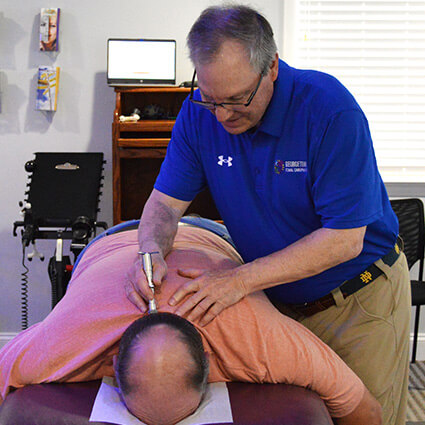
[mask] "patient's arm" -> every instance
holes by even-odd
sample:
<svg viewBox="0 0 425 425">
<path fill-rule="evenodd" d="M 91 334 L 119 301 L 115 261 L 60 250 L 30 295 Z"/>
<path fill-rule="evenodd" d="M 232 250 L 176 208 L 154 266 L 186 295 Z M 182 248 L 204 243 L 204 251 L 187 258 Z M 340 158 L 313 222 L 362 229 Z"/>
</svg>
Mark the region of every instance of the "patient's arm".
<svg viewBox="0 0 425 425">
<path fill-rule="evenodd" d="M 362 399 L 360 403 L 354 411 L 345 417 L 334 419 L 334 422 L 338 425 L 359 425 L 363 424 L 372 425 L 382 425 L 382 409 L 376 399 L 372 396 L 368 390 L 366 390 Z"/>
<path fill-rule="evenodd" d="M 88 248 L 76 269 L 65 296 L 42 322 L 36 324 L 21 333 L 0 350 L 0 397 L 4 398 L 11 388 L 19 388 L 25 385 L 52 382 L 72 382 L 96 379 L 106 376 L 113 376 L 112 357 L 117 353 L 118 343 L 124 330 L 141 315 L 140 311 L 127 300 L 123 283 L 125 272 L 137 254 L 137 233 L 132 231 L 103 238 Z M 124 233 L 132 233 L 131 240 Z"/>
<path fill-rule="evenodd" d="M 362 417 L 372 411 L 371 407 L 376 406 L 370 397 L 365 397 L 366 388 L 362 382 L 334 351 L 306 328 L 299 323 L 282 314 L 272 306 L 264 293 L 258 292 L 250 295 L 240 302 L 222 312 L 216 319 L 206 326 L 198 329 L 211 346 L 210 363 L 210 378 L 213 382 L 221 380 L 264 383 L 286 383 L 308 388 L 316 392 L 324 401 L 333 418 L 346 418 L 347 422 L 337 422 L 343 424 L 353 424 L 360 425 L 374 423 L 369 421 L 349 422 L 351 418 Z"/>
</svg>

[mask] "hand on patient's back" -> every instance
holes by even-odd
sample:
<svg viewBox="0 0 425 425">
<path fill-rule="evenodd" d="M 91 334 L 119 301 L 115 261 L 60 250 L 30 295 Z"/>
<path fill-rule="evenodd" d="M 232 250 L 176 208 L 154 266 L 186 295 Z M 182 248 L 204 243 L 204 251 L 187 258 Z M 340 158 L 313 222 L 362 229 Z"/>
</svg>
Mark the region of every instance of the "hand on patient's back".
<svg viewBox="0 0 425 425">
<path fill-rule="evenodd" d="M 196 269 L 177 270 L 180 276 L 191 278 L 175 292 L 169 301 L 169 305 L 176 305 L 182 302 L 175 312 L 177 315 L 184 316 L 190 321 L 194 321 L 198 319 L 201 326 L 205 326 L 226 308 L 234 304 L 247 295 L 247 293 L 244 283 L 237 278 L 233 270 L 211 271 Z"/>
<path fill-rule="evenodd" d="M 142 259 L 141 255 L 137 255 L 132 266 L 127 273 L 125 283 L 125 289 L 127 297 L 131 302 L 143 312 L 147 311 L 148 300 L 153 298 L 152 290 L 149 288 L 147 279 L 143 269 Z M 155 287 L 155 291 L 159 294 L 161 283 L 167 272 L 167 266 L 161 254 L 157 253 L 152 256 L 153 280 Z"/>
</svg>

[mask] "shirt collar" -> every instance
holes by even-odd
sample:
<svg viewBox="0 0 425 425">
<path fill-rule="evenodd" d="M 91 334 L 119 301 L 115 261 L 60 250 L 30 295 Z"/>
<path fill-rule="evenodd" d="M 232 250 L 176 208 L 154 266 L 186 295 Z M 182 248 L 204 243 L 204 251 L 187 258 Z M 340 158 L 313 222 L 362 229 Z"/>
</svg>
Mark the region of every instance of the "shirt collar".
<svg viewBox="0 0 425 425">
<path fill-rule="evenodd" d="M 283 61 L 279 59 L 279 67 L 278 76 L 274 84 L 274 91 L 270 102 L 262 119 L 262 122 L 258 130 L 269 134 L 278 137 L 282 134 L 289 107 L 291 95 L 293 87 L 293 77 L 292 68 Z"/>
</svg>

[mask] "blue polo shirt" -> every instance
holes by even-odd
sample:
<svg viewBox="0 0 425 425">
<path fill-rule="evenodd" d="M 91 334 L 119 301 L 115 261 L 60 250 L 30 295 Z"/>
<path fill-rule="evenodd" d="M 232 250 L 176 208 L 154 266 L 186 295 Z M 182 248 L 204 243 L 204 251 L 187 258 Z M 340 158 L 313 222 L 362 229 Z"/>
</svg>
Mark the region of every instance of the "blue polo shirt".
<svg viewBox="0 0 425 425">
<path fill-rule="evenodd" d="M 288 303 L 300 303 L 318 299 L 345 281 L 359 274 L 368 266 L 388 252 L 394 245 L 398 231 L 397 219 L 391 208 L 385 187 L 378 171 L 367 120 L 353 96 L 335 78 L 320 72 L 294 69 L 280 60 L 278 77 L 274 85 L 273 96 L 257 131 L 234 135 L 227 133 L 212 113 L 186 100 L 183 105 L 174 127 L 171 140 L 155 186 L 157 190 L 180 200 L 191 201 L 199 191 L 208 186 L 218 209 L 244 261 L 248 262 L 282 249 L 319 228 L 345 229 L 367 226 L 363 251 L 358 257 L 309 278 L 267 289 L 269 297 Z"/>
</svg>

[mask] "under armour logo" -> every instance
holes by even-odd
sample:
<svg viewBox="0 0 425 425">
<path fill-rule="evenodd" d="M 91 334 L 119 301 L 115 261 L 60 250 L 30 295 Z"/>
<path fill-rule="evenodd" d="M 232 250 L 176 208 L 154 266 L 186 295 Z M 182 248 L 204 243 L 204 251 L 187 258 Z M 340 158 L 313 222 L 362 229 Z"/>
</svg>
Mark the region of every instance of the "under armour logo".
<svg viewBox="0 0 425 425">
<path fill-rule="evenodd" d="M 226 158 L 225 160 L 223 155 L 219 155 L 221 156 L 218 156 L 219 161 L 218 162 L 217 161 L 218 165 L 223 166 L 223 164 L 227 164 L 228 167 L 230 167 L 232 166 L 232 162 L 233 158 L 229 156 L 228 156 L 227 160 Z"/>
</svg>

